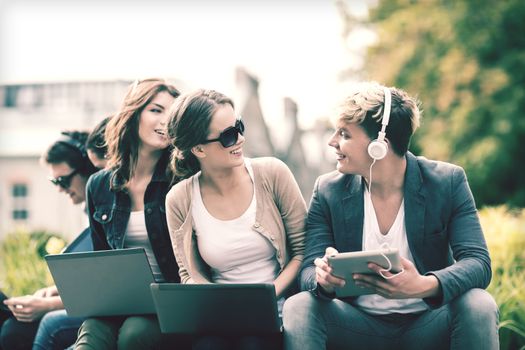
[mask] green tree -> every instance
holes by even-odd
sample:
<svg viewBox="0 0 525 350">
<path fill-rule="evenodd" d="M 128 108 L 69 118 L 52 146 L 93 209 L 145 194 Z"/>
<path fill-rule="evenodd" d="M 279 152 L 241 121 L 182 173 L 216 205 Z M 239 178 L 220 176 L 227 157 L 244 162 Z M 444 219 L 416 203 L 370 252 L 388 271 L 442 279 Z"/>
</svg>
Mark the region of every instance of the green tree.
<svg viewBox="0 0 525 350">
<path fill-rule="evenodd" d="M 505 203 L 517 207 L 525 207 L 525 147 L 522 143 L 525 137 L 525 1 L 517 0 L 495 1 L 464 0 L 458 1 L 432 0 L 420 1 L 398 0 L 382 0 L 372 9 L 365 25 L 372 27 L 378 34 L 378 42 L 367 50 L 365 72 L 366 78 L 401 87 L 421 100 L 424 113 L 422 128 L 416 134 L 412 147 L 413 151 L 431 158 L 457 163 L 465 168 L 478 206 Z M 356 24 L 355 20 L 347 10 L 351 2 L 347 0 L 339 3 L 348 27 Z"/>
</svg>

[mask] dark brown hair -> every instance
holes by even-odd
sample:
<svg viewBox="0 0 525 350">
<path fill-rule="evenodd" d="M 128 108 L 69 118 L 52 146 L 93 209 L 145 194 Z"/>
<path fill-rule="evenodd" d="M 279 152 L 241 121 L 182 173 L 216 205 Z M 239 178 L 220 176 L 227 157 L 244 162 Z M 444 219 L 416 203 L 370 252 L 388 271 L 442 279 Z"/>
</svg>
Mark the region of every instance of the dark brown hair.
<svg viewBox="0 0 525 350">
<path fill-rule="evenodd" d="M 89 132 L 79 131 L 63 131 L 58 139 L 49 146 L 42 156 L 42 161 L 48 164 L 58 164 L 63 162 L 67 163 L 70 168 L 78 170 L 81 175 L 87 178 L 92 174 L 98 170 L 91 162 L 87 156 L 85 144 Z"/>
<path fill-rule="evenodd" d="M 88 136 L 86 142 L 86 149 L 92 151 L 100 159 L 106 158 L 107 149 L 107 145 L 105 141 L 104 135 L 105 135 L 106 126 L 111 116 L 109 116 L 101 120 L 93 129 Z"/>
<path fill-rule="evenodd" d="M 173 173 L 173 183 L 191 176 L 198 172 L 200 169 L 199 161 L 191 151 L 193 147 L 205 141 L 208 137 L 211 120 L 218 107 L 222 105 L 228 104 L 234 107 L 233 101 L 223 94 L 213 90 L 205 90 L 201 89 L 194 92 L 179 97 L 170 111 L 170 118 L 168 124 L 168 133 L 173 147 L 173 151 L 171 159 L 171 169 Z"/>
</svg>

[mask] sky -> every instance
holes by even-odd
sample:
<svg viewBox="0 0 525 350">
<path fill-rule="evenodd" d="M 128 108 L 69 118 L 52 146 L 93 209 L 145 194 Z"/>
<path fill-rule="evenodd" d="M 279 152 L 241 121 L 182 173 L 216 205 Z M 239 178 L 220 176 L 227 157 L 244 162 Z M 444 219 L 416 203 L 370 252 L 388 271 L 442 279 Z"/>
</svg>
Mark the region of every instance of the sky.
<svg viewBox="0 0 525 350">
<path fill-rule="evenodd" d="M 235 94 L 235 68 L 241 66 L 260 80 L 259 91 L 264 115 L 268 123 L 278 124 L 283 115 L 283 97 L 291 97 L 299 104 L 299 124 L 306 128 L 313 125 L 316 118 L 329 116 L 341 93 L 340 72 L 352 64 L 355 58 L 349 51 L 342 35 L 342 20 L 333 0 L 264 0 L 247 1 L 235 0 L 215 1 L 211 0 L 91 1 L 51 0 L 47 1 L 25 0 L 6 2 L 0 2 L 0 83 L 125 79 L 152 77 L 179 78 L 195 88 L 212 88 L 231 96 Z M 366 14 L 365 0 L 346 0 L 358 16 Z M 353 40 L 363 43 L 371 39 L 369 34 Z"/>
</svg>

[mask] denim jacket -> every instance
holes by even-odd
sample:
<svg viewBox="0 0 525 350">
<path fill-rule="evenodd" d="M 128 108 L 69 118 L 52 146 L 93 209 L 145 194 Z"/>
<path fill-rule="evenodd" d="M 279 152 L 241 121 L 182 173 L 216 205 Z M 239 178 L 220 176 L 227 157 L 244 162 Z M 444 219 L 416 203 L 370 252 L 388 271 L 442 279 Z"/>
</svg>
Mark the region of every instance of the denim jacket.
<svg viewBox="0 0 525 350">
<path fill-rule="evenodd" d="M 87 203 L 94 250 L 123 249 L 125 234 L 131 211 L 131 201 L 127 192 L 120 190 L 110 190 L 111 170 L 102 170 L 90 177 L 87 186 Z M 161 272 L 167 282 L 179 282 L 178 267 L 173 252 L 166 220 L 165 207 L 165 199 L 170 187 L 165 172 L 169 158 L 169 153 L 167 149 L 158 162 L 151 180 L 146 189 L 144 197 L 144 207 L 146 226 L 149 239 Z"/>
</svg>

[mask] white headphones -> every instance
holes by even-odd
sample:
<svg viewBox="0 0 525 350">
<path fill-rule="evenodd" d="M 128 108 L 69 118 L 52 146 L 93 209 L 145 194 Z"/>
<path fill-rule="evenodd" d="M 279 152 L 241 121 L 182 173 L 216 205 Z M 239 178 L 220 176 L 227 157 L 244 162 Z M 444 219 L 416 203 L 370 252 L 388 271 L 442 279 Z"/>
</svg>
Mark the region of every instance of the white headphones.
<svg viewBox="0 0 525 350">
<path fill-rule="evenodd" d="M 382 125 L 381 129 L 378 133 L 378 137 L 369 144 L 368 148 L 368 152 L 369 156 L 375 160 L 379 160 L 384 158 L 388 151 L 388 145 L 385 141 L 386 132 L 386 128 L 389 122 L 391 107 L 391 92 L 388 87 L 384 87 L 384 111 L 382 119 Z"/>
</svg>

